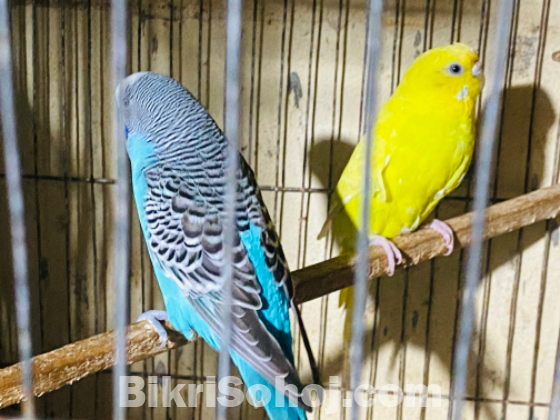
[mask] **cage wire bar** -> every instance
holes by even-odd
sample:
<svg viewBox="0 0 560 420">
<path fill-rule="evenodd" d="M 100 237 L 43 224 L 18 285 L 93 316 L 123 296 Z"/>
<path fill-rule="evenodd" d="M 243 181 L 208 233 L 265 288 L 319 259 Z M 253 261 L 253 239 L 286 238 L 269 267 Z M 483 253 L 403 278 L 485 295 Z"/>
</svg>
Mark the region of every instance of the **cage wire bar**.
<svg viewBox="0 0 560 420">
<path fill-rule="evenodd" d="M 560 415 L 560 333 L 559 331 L 555 360 L 550 405 L 547 420 L 558 420 Z M 555 172 L 552 183 L 556 185 L 559 181 L 560 173 L 560 123 L 557 129 L 556 137 L 555 158 L 554 164 Z M 553 230 L 549 225 L 548 229 L 549 235 L 549 240 Z M 553 54 L 553 60 L 555 54 L 559 54 L 560 51 Z M 547 254 L 547 261 L 549 257 Z M 556 229 L 560 229 L 557 226 Z"/>
<path fill-rule="evenodd" d="M 225 164 L 225 169 L 226 180 L 224 194 L 224 217 L 223 230 L 224 252 L 224 263 L 222 270 L 223 292 L 224 296 L 222 308 L 223 321 L 218 366 L 218 383 L 230 374 L 230 356 L 231 330 L 233 326 L 232 315 L 233 251 L 235 244 L 235 219 L 238 161 L 239 107 L 240 48 L 241 40 L 241 0 L 227 0 L 226 27 L 225 101 L 225 124 L 224 129 L 227 142 L 227 158 Z M 227 410 L 226 399 L 218 384 L 219 396 L 218 403 L 216 407 L 216 415 L 218 420 L 227 420 Z M 224 401 L 223 405 L 220 400 Z"/>
<path fill-rule="evenodd" d="M 551 394 L 551 399 L 549 407 L 549 411 L 547 420 L 558 420 L 560 415 L 560 334 L 559 332 L 555 361 L 552 387 Z M 560 174 L 560 156 L 559 152 L 560 144 L 560 124 L 559 124 L 556 137 L 555 162 L 556 173 L 552 183 L 558 183 Z"/>
<path fill-rule="evenodd" d="M 32 385 L 32 366 L 31 362 L 32 352 L 30 317 L 30 306 L 28 262 L 21 170 L 21 164 L 17 141 L 16 117 L 15 113 L 12 68 L 12 58 L 10 28 L 10 9 L 8 0 L 0 0 L 0 110 L 4 148 L 4 156 L 9 207 L 13 267 L 16 310 L 16 317 L 21 376 L 24 398 L 22 406 L 24 418 L 31 420 L 35 418 L 35 403 Z"/>
<path fill-rule="evenodd" d="M 117 179 L 113 194 L 114 230 L 114 247 L 113 251 L 114 259 L 114 304 L 113 309 L 115 317 L 115 364 L 113 370 L 113 420 L 124 420 L 126 416 L 125 404 L 121 404 L 120 379 L 126 375 L 127 364 L 126 333 L 128 300 L 129 248 L 129 204 L 130 200 L 129 189 L 130 178 L 124 130 L 120 123 L 120 119 L 116 105 L 114 105 L 112 130 L 114 148 L 117 154 Z M 111 0 L 111 33 L 112 51 L 111 72 L 112 92 L 116 91 L 117 85 L 125 78 L 126 72 L 127 48 L 126 44 L 127 16 L 127 0 Z"/>
<path fill-rule="evenodd" d="M 468 359 L 475 312 L 475 296 L 481 274 L 481 263 L 486 209 L 488 202 L 492 159 L 495 141 L 501 119 L 500 115 L 502 91 L 509 51 L 508 47 L 513 0 L 499 0 L 498 5 L 497 18 L 494 40 L 494 49 L 496 56 L 491 79 L 491 88 L 482 117 L 480 140 L 480 149 L 478 155 L 474 177 L 474 204 L 472 234 L 472 241 L 468 251 L 468 257 L 466 263 L 466 279 L 461 304 L 459 320 L 459 333 L 453 365 L 454 381 L 452 399 L 450 406 L 450 419 L 455 420 L 461 420 L 466 394 Z"/>
<path fill-rule="evenodd" d="M 362 376 L 363 354 L 363 344 L 365 332 L 365 323 L 364 318 L 367 296 L 369 249 L 369 232 L 371 204 L 369 199 L 371 186 L 371 161 L 370 157 L 373 150 L 373 129 L 375 121 L 376 111 L 377 75 L 379 64 L 381 36 L 381 16 L 383 5 L 383 0 L 368 0 L 368 7 L 366 36 L 367 78 L 366 84 L 367 88 L 364 110 L 365 114 L 364 123 L 364 137 L 365 145 L 362 193 L 362 199 L 360 205 L 360 217 L 361 223 L 358 230 L 356 249 L 357 253 L 356 266 L 354 278 L 354 305 L 352 317 L 352 333 L 350 347 L 350 390 L 354 397 L 352 401 L 351 420 L 358 420 L 360 411 L 355 392 L 360 386 Z"/>
<path fill-rule="evenodd" d="M 559 336 L 555 364 L 554 374 L 553 379 L 553 385 L 552 389 L 550 406 L 549 407 L 548 420 L 558 420 L 560 412 L 560 334 Z"/>
</svg>

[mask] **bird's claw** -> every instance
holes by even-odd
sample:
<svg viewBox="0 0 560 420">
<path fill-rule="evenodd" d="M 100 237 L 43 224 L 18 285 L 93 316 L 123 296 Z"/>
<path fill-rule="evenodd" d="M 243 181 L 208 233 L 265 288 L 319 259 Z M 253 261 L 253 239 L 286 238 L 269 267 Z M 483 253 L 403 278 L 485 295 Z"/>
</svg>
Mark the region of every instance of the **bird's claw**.
<svg viewBox="0 0 560 420">
<path fill-rule="evenodd" d="M 449 256 L 453 252 L 454 248 L 454 234 L 451 228 L 445 223 L 437 219 L 435 219 L 424 227 L 426 228 L 430 228 L 436 231 L 442 236 L 444 241 L 447 248 L 447 252 L 442 255 Z"/>
<path fill-rule="evenodd" d="M 397 247 L 393 242 L 382 236 L 378 235 L 374 235 L 369 238 L 369 242 L 370 246 L 375 245 L 381 246 L 385 253 L 388 261 L 388 266 L 387 273 L 390 277 L 393 275 L 396 267 L 396 265 L 400 264 L 403 260 L 401 251 Z"/>
<path fill-rule="evenodd" d="M 137 322 L 144 320 L 148 321 L 156 332 L 157 332 L 160 339 L 160 346 L 165 348 L 168 338 L 168 334 L 166 330 L 161 323 L 161 321 L 169 321 L 169 318 L 167 312 L 162 310 L 150 310 L 143 313 L 137 318 Z"/>
</svg>

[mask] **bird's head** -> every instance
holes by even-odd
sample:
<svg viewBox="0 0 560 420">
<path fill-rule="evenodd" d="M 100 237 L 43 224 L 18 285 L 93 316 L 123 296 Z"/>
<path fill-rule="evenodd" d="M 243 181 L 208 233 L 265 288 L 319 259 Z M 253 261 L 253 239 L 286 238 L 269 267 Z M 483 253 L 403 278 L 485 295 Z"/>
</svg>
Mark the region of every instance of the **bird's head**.
<svg viewBox="0 0 560 420">
<path fill-rule="evenodd" d="M 184 120 L 188 106 L 186 98 L 190 96 L 184 87 L 176 81 L 166 76 L 150 72 L 139 72 L 126 77 L 118 86 L 115 92 L 115 99 L 119 117 L 125 127 L 127 139 L 134 134 L 141 134 L 148 141 L 154 141 L 159 133 L 164 133 L 174 127 L 179 120 Z"/>
<path fill-rule="evenodd" d="M 406 73 L 401 84 L 402 86 L 425 95 L 430 95 L 443 101 L 454 100 L 475 102 L 484 84 L 484 78 L 478 55 L 469 47 L 460 43 L 430 49 L 419 56 L 413 63 Z"/>
</svg>

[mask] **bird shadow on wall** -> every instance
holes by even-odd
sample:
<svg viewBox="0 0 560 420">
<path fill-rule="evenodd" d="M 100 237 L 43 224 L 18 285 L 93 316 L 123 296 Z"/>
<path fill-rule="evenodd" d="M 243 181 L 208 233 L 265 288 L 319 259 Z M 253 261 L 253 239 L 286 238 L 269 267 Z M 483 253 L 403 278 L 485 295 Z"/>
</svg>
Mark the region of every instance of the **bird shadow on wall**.
<svg viewBox="0 0 560 420">
<path fill-rule="evenodd" d="M 383 277 L 370 282 L 364 348 L 364 364 L 372 363 L 364 380 L 377 387 L 390 383 L 400 385 L 407 383 L 438 383 L 445 385 L 453 376 L 452 363 L 457 321 L 458 302 L 461 298 L 462 268 L 464 264 L 464 251 L 456 251 L 449 257 L 428 261 L 409 269 L 397 271 L 393 277 Z M 551 101 L 547 93 L 530 85 L 513 87 L 504 91 L 504 124 L 508 124 L 496 150 L 498 166 L 494 161 L 494 172 L 505 178 L 509 172 L 519 172 L 521 167 L 530 172 L 528 190 L 538 189 L 545 176 L 547 137 L 556 117 Z M 507 370 L 509 361 L 492 359 L 490 349 L 497 344 L 486 324 L 485 316 L 477 312 L 477 321 L 471 342 L 467 395 L 476 399 L 488 398 L 489 393 L 503 392 L 505 397 L 514 389 L 500 372 Z M 326 139 L 316 141 L 309 154 L 310 169 L 324 187 L 335 186 L 355 146 L 344 141 Z M 500 267 L 519 259 L 524 250 L 543 237 L 546 231 L 545 222 L 522 229 L 526 233 L 522 242 L 519 231 L 488 241 L 485 248 L 486 270 L 491 274 Z M 348 382 L 348 349 L 351 330 L 351 315 L 346 315 L 343 337 L 329 337 L 343 343 L 336 354 L 330 354 L 320 361 L 322 378 L 340 375 Z M 434 213 L 443 220 L 460 215 L 470 210 L 470 200 L 448 198 L 441 203 Z M 499 405 L 476 403 L 474 416 L 499 420 L 502 416 Z M 334 232 L 332 240 L 342 252 L 351 250 L 351 245 Z M 472 169 L 457 192 L 467 193 L 472 187 Z M 512 278 L 496 279 L 492 279 L 479 287 L 494 294 L 489 286 L 491 282 L 514 283 Z M 503 251 L 503 241 L 513 240 L 518 245 L 513 249 Z M 516 151 L 511 158 L 504 159 L 503 150 Z M 522 192 L 526 188 L 523 184 L 509 186 Z M 341 301 L 345 294 L 353 292 L 351 288 L 341 291 Z M 512 287 L 512 302 L 515 298 L 517 288 Z M 353 225 L 345 213 L 348 225 Z M 414 382 L 415 377 L 422 380 Z"/>
</svg>

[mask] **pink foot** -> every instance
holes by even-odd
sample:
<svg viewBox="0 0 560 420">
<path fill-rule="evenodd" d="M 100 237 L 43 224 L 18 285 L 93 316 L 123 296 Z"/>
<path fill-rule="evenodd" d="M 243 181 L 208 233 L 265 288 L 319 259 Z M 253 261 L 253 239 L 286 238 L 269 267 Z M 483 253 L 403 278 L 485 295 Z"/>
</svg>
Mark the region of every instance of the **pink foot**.
<svg viewBox="0 0 560 420">
<path fill-rule="evenodd" d="M 451 228 L 445 223 L 437 219 L 435 219 L 424 227 L 426 228 L 430 228 L 436 231 L 441 234 L 446 245 L 448 250 L 444 255 L 447 256 L 451 254 L 454 248 L 454 234 Z"/>
<path fill-rule="evenodd" d="M 386 238 L 382 236 L 378 235 L 374 235 L 370 237 L 369 242 L 370 246 L 377 245 L 382 247 L 386 255 L 388 262 L 388 267 L 387 274 L 391 277 L 394 273 L 396 265 L 402 263 L 402 255 L 401 251 L 397 248 L 395 244 Z"/>
</svg>

